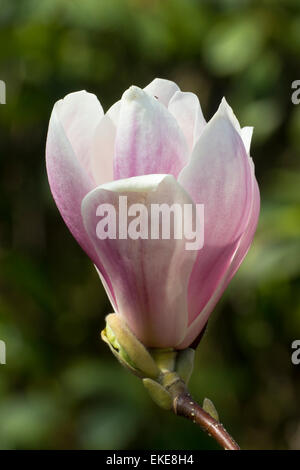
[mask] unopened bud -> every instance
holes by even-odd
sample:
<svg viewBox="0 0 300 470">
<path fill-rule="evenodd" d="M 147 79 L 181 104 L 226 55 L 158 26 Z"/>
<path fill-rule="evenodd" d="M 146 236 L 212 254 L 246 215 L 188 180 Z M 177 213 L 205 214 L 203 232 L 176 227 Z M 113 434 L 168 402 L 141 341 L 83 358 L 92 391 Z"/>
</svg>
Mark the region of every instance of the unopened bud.
<svg viewBox="0 0 300 470">
<path fill-rule="evenodd" d="M 202 406 L 203 410 L 211 416 L 217 421 L 219 421 L 219 416 L 217 411 L 212 401 L 208 398 L 204 398 L 203 404 Z"/>
</svg>

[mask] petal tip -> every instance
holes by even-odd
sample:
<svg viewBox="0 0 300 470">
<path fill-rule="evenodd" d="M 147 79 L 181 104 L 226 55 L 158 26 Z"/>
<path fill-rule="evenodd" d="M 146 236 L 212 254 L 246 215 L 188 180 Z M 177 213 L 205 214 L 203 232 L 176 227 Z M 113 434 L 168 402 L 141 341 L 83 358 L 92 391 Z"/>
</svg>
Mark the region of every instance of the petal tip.
<svg viewBox="0 0 300 470">
<path fill-rule="evenodd" d="M 241 129 L 240 124 L 232 108 L 228 103 L 225 97 L 223 97 L 220 104 L 218 109 L 214 116 L 219 117 L 225 118 L 227 121 L 231 123 L 231 124 L 240 135 L 241 133 Z"/>
<path fill-rule="evenodd" d="M 123 93 L 122 99 L 129 101 L 133 101 L 141 99 L 145 96 L 145 92 L 140 88 L 134 85 L 132 86 Z"/>
<path fill-rule="evenodd" d="M 219 106 L 219 108 L 218 110 L 222 115 L 230 118 L 233 113 L 233 111 L 229 104 L 228 103 L 225 97 L 223 97 Z"/>
</svg>

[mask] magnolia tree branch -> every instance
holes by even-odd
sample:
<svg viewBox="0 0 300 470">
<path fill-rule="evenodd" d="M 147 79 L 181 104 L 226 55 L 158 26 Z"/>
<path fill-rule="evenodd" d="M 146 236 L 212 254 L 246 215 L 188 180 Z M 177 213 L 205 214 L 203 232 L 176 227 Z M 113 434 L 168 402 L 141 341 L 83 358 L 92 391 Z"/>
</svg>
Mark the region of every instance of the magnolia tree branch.
<svg viewBox="0 0 300 470">
<path fill-rule="evenodd" d="M 173 400 L 173 410 L 176 415 L 182 416 L 190 420 L 194 423 L 199 425 L 208 435 L 212 437 L 226 450 L 240 450 L 239 446 L 226 430 L 222 424 L 216 420 L 209 414 L 201 408 L 201 406 L 194 401 L 190 395 L 185 385 L 182 381 L 177 381 L 177 382 L 169 386 L 167 390 L 171 393 Z"/>
<path fill-rule="evenodd" d="M 173 405 L 173 409 L 176 414 L 180 416 L 183 416 L 199 426 L 212 437 L 226 450 L 240 450 L 239 446 L 229 434 L 220 422 L 217 421 L 200 407 L 191 397 L 188 393 L 177 396 L 174 400 Z"/>
</svg>

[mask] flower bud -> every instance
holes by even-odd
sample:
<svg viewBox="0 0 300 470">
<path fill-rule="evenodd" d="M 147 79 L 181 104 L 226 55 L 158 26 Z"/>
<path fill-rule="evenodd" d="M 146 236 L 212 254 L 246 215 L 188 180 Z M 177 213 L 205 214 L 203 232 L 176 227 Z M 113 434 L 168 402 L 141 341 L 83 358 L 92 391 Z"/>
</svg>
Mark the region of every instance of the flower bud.
<svg viewBox="0 0 300 470">
<path fill-rule="evenodd" d="M 209 398 L 204 398 L 202 407 L 204 411 L 205 411 L 217 421 L 219 421 L 219 416 L 214 404 L 213 403 Z"/>
</svg>

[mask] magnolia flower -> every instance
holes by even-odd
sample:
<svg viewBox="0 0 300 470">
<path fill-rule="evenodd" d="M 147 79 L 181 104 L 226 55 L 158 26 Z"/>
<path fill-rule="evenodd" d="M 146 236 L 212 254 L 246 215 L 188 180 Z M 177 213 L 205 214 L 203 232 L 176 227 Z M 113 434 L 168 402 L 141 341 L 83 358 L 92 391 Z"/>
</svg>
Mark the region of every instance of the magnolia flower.
<svg viewBox="0 0 300 470">
<path fill-rule="evenodd" d="M 52 193 L 61 215 L 73 235 L 95 265 L 115 311 L 125 319 L 130 329 L 143 344 L 147 347 L 184 349 L 191 345 L 206 325 L 209 316 L 249 249 L 258 221 L 260 201 L 253 163 L 249 155 L 252 127 L 241 128 L 232 110 L 224 98 L 215 114 L 207 123 L 204 119 L 197 96 L 189 92 L 182 92 L 176 84 L 168 80 L 156 79 L 143 89 L 132 85 L 105 114 L 95 95 L 83 91 L 72 93 L 55 104 L 50 120 L 46 152 L 48 177 Z M 186 250 L 182 239 L 137 240 L 114 238 L 99 239 L 95 233 L 98 219 L 96 212 L 99 204 L 108 203 L 118 209 L 118 197 L 125 194 L 131 203 L 142 203 L 149 207 L 153 202 L 204 204 L 204 246 L 195 252 Z"/>
</svg>

